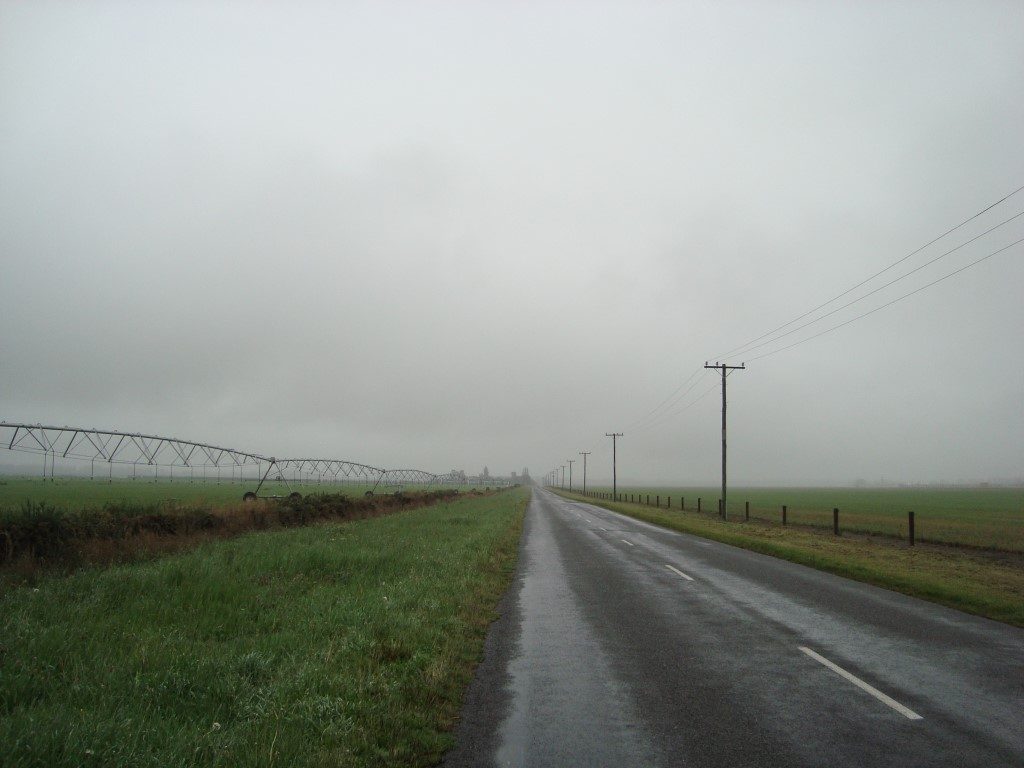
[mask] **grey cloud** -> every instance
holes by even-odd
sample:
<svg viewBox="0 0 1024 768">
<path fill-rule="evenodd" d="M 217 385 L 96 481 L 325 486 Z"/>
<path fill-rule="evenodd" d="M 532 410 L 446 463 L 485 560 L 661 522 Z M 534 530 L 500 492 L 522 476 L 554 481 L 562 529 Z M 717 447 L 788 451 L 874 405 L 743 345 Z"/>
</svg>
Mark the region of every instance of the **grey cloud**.
<svg viewBox="0 0 1024 768">
<path fill-rule="evenodd" d="M 610 474 L 610 429 L 625 429 L 619 458 L 630 481 L 708 482 L 717 477 L 718 392 L 664 421 L 642 418 L 709 357 L 757 336 L 846 289 L 1024 182 L 1017 135 L 1024 118 L 1019 82 L 1024 56 L 1020 7 L 1013 3 L 888 6 L 779 4 L 404 6 L 180 5 L 0 4 L 0 313 L 0 417 L 159 431 L 266 451 L 336 455 L 387 465 L 543 470 L 590 449 L 593 479 Z M 913 480 L 1019 477 L 1024 460 L 1024 358 L 1020 351 L 1022 263 L 1019 246 L 928 291 L 828 336 L 762 360 L 730 380 L 735 482 L 844 482 L 862 476 Z M 1024 235 L 1018 221 L 907 282 L 907 291 Z M 977 226 L 1021 210 L 1016 197 Z M 680 406 L 714 386 L 709 377 Z"/>
</svg>

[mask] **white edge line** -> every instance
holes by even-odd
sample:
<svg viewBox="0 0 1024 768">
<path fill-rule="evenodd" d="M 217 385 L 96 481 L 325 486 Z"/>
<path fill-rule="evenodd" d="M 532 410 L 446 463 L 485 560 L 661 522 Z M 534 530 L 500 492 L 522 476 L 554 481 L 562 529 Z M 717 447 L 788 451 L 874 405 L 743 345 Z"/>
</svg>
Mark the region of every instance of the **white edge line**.
<svg viewBox="0 0 1024 768">
<path fill-rule="evenodd" d="M 677 569 L 671 565 L 665 563 L 665 567 L 667 568 L 681 577 L 689 581 L 694 581 L 693 577 L 690 576 Z"/>
<path fill-rule="evenodd" d="M 921 716 L 870 685 L 840 667 L 809 648 L 802 646 L 798 646 L 799 650 L 833 671 L 911 720 L 922 720 Z"/>
<path fill-rule="evenodd" d="M 624 539 L 619 539 L 624 543 L 625 543 L 630 546 L 635 546 L 634 544 Z"/>
</svg>

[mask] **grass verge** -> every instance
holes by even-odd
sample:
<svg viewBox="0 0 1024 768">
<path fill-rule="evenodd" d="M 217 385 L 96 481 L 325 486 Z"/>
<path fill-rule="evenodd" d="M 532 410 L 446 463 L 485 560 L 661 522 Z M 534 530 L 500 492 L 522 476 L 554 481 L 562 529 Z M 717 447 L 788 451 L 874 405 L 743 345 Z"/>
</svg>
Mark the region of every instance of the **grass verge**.
<svg viewBox="0 0 1024 768">
<path fill-rule="evenodd" d="M 832 528 L 832 508 L 840 508 L 840 525 L 846 531 L 883 535 L 906 540 L 908 531 L 907 513 L 912 510 L 916 517 L 916 539 L 922 542 L 962 545 L 1024 553 L 1024 488 L 736 488 L 730 489 L 730 514 L 744 516 L 745 502 L 750 503 L 750 518 L 769 523 L 780 523 L 782 505 L 787 505 L 789 524 Z M 685 497 L 687 510 L 693 509 L 700 497 L 706 510 L 716 510 L 721 488 L 695 487 L 659 487 L 655 488 L 619 487 L 620 498 L 652 503 L 679 508 L 680 500 Z M 591 490 L 610 493 L 612 488 L 595 488 Z"/>
<path fill-rule="evenodd" d="M 0 596 L 0 740 L 8 766 L 420 766 L 433 764 L 452 741 L 449 734 L 497 602 L 510 578 L 528 490 L 520 489 L 496 495 L 461 499 L 377 518 L 250 534 L 204 545 L 188 553 L 144 563 L 40 577 L 35 586 L 12 589 Z"/>
<path fill-rule="evenodd" d="M 644 505 L 600 500 L 553 489 L 563 496 L 595 505 L 664 527 L 716 540 L 929 600 L 962 610 L 1019 626 L 1024 626 L 1024 559 L 1019 554 L 990 552 L 936 545 L 922 545 L 912 548 L 891 539 L 847 535 L 836 537 L 829 532 L 781 527 L 757 522 L 722 522 L 717 516 L 648 507 Z"/>
</svg>

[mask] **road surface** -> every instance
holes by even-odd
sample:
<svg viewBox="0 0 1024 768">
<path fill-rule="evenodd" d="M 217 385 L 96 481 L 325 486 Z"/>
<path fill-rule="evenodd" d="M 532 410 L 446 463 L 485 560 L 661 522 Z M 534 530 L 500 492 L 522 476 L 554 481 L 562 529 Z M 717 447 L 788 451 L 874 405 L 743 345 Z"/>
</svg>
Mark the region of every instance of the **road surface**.
<svg viewBox="0 0 1024 768">
<path fill-rule="evenodd" d="M 482 662 L 467 695 L 455 748 L 444 757 L 444 766 L 901 766 L 1024 766 L 1024 630 L 719 543 L 670 531 L 537 489 L 527 512 L 517 573 L 489 633 Z"/>
</svg>

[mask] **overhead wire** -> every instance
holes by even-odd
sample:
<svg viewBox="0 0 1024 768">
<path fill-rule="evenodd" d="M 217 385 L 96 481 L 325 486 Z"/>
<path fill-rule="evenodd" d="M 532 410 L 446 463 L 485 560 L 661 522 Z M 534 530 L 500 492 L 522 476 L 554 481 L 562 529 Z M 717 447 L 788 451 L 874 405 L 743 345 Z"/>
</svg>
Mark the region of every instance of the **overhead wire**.
<svg viewBox="0 0 1024 768">
<path fill-rule="evenodd" d="M 684 406 L 676 409 L 666 414 L 661 418 L 649 424 L 639 428 L 634 428 L 632 432 L 644 432 L 659 426 L 678 416 L 692 407 L 701 400 L 720 387 L 717 381 L 713 385 Z M 698 380 L 695 384 L 700 382 L 702 380 Z"/>
<path fill-rule="evenodd" d="M 632 430 L 643 424 L 647 421 L 659 411 L 665 407 L 670 407 L 684 397 L 699 382 L 695 382 L 692 386 L 684 391 L 677 399 L 676 395 L 696 377 L 702 373 L 707 373 L 701 367 L 697 367 L 671 394 L 659 403 L 656 407 L 640 418 L 627 425 L 626 428 Z"/>
<path fill-rule="evenodd" d="M 721 355 L 715 356 L 719 359 L 739 354 L 752 344 L 774 334 L 807 317 L 849 294 L 924 250 L 1024 190 L 1024 186 L 1020 186 L 1008 194 L 911 252 L 879 271 L 839 294 L 770 331 L 763 334 Z"/>
<path fill-rule="evenodd" d="M 910 297 L 969 269 L 1019 244 L 1024 243 L 1024 237 L 1010 244 L 974 261 L 927 284 L 894 299 L 871 310 L 811 336 L 778 349 L 767 352 L 750 359 L 752 361 L 764 358 L 792 348 L 832 332 Z"/>
<path fill-rule="evenodd" d="M 745 354 L 773 343 L 819 322 L 895 284 L 944 258 L 1008 223 L 1024 215 L 1024 210 L 1013 216 L 923 264 L 904 274 L 865 294 L 810 321 L 777 336 L 752 346 L 747 346 L 741 354 Z"/>
<path fill-rule="evenodd" d="M 808 317 L 862 287 L 943 239 L 1024 190 L 1022 185 L 896 261 L 835 296 L 785 323 L 717 357 L 717 359 L 750 352 L 765 347 L 815 324 L 907 278 L 1023 215 L 1022 211 L 923 264 L 871 291 L 798 327 L 776 336 L 777 333 Z M 645 432 L 658 426 L 681 414 L 706 397 L 718 387 L 717 383 L 680 408 L 676 408 L 706 377 L 697 377 L 708 372 L 699 367 L 654 408 L 628 426 L 631 432 Z M 793 343 L 753 357 L 750 361 L 759 360 L 795 347 L 837 330 L 899 302 L 963 272 L 1024 241 L 1022 238 L 908 293 L 836 325 Z"/>
</svg>

